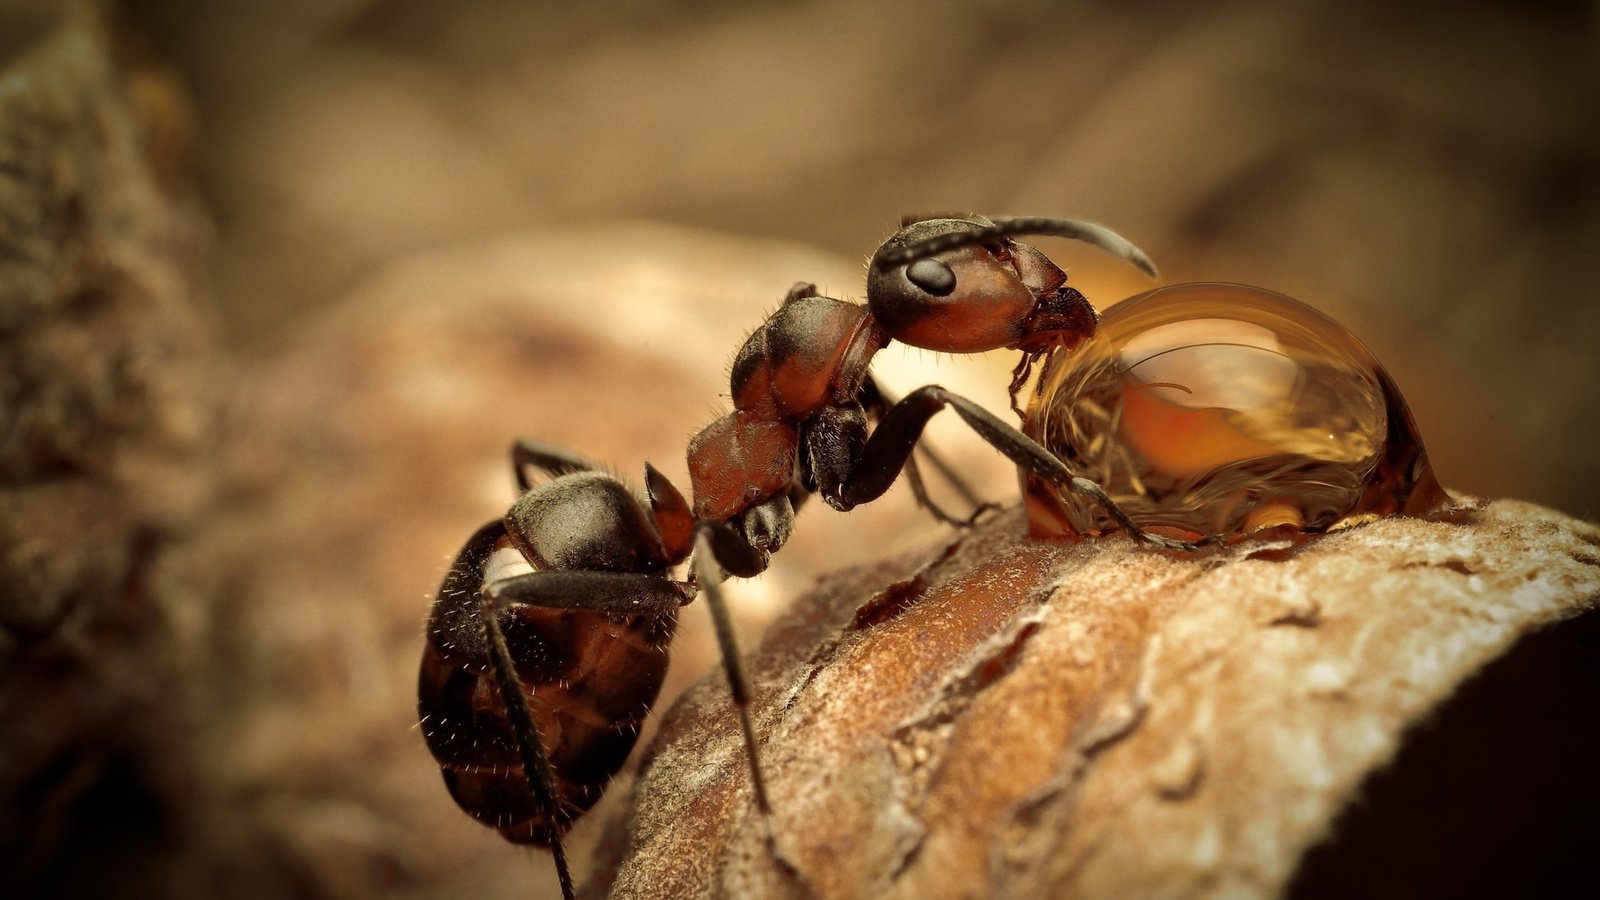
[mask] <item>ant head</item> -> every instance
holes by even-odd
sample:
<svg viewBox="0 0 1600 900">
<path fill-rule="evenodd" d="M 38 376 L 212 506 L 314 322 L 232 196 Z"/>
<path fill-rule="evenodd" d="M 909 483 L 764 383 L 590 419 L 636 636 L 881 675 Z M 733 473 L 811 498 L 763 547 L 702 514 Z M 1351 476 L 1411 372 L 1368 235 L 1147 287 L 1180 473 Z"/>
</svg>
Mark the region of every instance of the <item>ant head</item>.
<svg viewBox="0 0 1600 900">
<path fill-rule="evenodd" d="M 991 220 L 975 217 L 933 218 L 910 222 L 881 245 L 870 263 L 867 294 L 871 312 L 889 336 L 913 346 L 950 352 L 978 352 L 1005 347 L 1034 353 L 1056 346 L 1074 346 L 1094 333 L 1096 313 L 1079 292 L 1065 286 L 1066 274 L 1040 251 L 1011 239 L 1010 235 L 1039 234 L 1067 237 L 1085 241 L 1127 260 L 1153 276 L 1156 270 L 1147 257 L 1129 242 L 1104 227 L 1070 219 L 1032 218 Z"/>
</svg>

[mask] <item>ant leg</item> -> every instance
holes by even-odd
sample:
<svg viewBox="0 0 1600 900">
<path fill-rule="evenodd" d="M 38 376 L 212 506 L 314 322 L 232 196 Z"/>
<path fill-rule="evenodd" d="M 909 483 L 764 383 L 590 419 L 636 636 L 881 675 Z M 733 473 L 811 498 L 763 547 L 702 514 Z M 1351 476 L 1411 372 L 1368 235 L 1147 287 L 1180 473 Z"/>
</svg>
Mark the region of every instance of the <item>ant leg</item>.
<svg viewBox="0 0 1600 900">
<path fill-rule="evenodd" d="M 1063 462 L 1033 440 L 972 401 L 934 384 L 918 389 L 890 409 L 855 459 L 849 463 L 849 477 L 833 487 L 845 508 L 875 499 L 883 494 L 898 475 L 915 446 L 929 418 L 949 405 L 979 436 L 1025 470 L 1060 487 L 1094 500 L 1132 539 L 1161 548 L 1191 551 L 1222 540 L 1214 534 L 1196 542 L 1174 540 L 1142 530 L 1093 480 L 1076 476 Z M 813 463 L 819 473 L 830 467 Z"/>
<path fill-rule="evenodd" d="M 906 458 L 904 470 L 910 488 L 917 503 L 940 521 L 958 527 L 969 527 L 984 513 L 999 508 L 996 504 L 981 500 L 975 491 L 952 465 L 928 441 L 919 439 L 915 447 L 973 511 L 965 520 L 949 514 L 931 500 L 914 453 Z M 883 389 L 869 372 L 864 381 L 860 397 L 867 414 L 880 423 L 889 409 L 900 402 L 891 393 Z"/>
<path fill-rule="evenodd" d="M 675 610 L 694 597 L 688 585 L 647 574 L 570 571 L 535 572 L 499 580 L 481 587 L 474 586 L 499 539 L 505 534 L 504 521 L 496 518 L 482 527 L 468 540 L 441 587 L 429 625 L 431 643 L 471 654 L 482 652 L 493 676 L 533 803 L 544 821 L 564 900 L 573 900 L 575 889 L 562 838 L 562 816 L 556 778 L 507 641 L 505 629 L 515 623 L 514 618 L 502 627 L 501 616 L 511 614 L 516 604 L 656 615 Z"/>
<path fill-rule="evenodd" d="M 595 470 L 601 467 L 580 455 L 555 446 L 525 439 L 519 439 L 512 444 L 511 453 L 513 467 L 519 489 L 524 492 L 530 489 L 532 483 L 528 473 L 528 467 L 534 467 L 553 477 L 557 477 L 575 472 Z"/>
<path fill-rule="evenodd" d="M 543 570 L 511 576 L 485 585 L 484 592 L 497 601 L 510 601 L 521 605 L 620 614 L 648 615 L 673 611 L 691 601 L 695 595 L 687 584 L 652 574 L 583 570 Z"/>
<path fill-rule="evenodd" d="M 757 810 L 762 822 L 764 841 L 774 862 L 794 881 L 802 881 L 800 874 L 779 852 L 772 822 L 772 810 L 760 764 L 756 738 L 749 710 L 750 692 L 731 619 L 721 589 L 725 571 L 736 575 L 757 573 L 766 565 L 763 555 L 727 526 L 703 522 L 696 531 L 691 576 L 703 594 L 712 619 L 731 695 L 739 717 Z"/>
<path fill-rule="evenodd" d="M 550 844 L 564 900 L 575 900 L 576 893 L 558 824 L 559 809 L 554 776 L 520 681 L 517 676 L 504 634 L 499 624 L 496 600 L 492 593 L 485 591 L 480 594 L 481 611 L 491 664 L 503 704 L 514 732 L 525 775 L 530 788 L 542 810 L 550 832 Z"/>
<path fill-rule="evenodd" d="M 820 296 L 816 287 L 813 283 L 801 281 L 795 283 L 787 292 L 782 302 L 785 306 L 798 300 Z"/>
<path fill-rule="evenodd" d="M 944 524 L 959 528 L 968 527 L 977 517 L 977 511 L 968 519 L 964 520 L 945 512 L 929 495 L 918 465 L 915 452 L 905 460 L 904 473 L 916 503 L 934 518 Z"/>
<path fill-rule="evenodd" d="M 995 504 L 981 500 L 974 489 L 963 479 L 953 465 L 946 460 L 938 451 L 925 441 L 918 441 L 917 449 L 951 486 L 969 506 L 994 508 Z"/>
<path fill-rule="evenodd" d="M 771 809 L 759 763 L 756 740 L 748 709 L 750 692 L 731 619 L 720 586 L 725 577 L 712 546 L 709 529 L 703 527 L 696 532 L 693 562 L 693 578 L 705 598 L 713 623 L 733 701 L 738 711 L 752 777 L 753 789 L 758 810 L 763 819 L 768 845 L 775 844 L 770 820 Z"/>
<path fill-rule="evenodd" d="M 428 624 L 430 645 L 449 648 L 472 655 L 482 651 L 495 680 L 532 798 L 547 826 L 550 847 L 565 900 L 573 900 L 575 892 L 559 825 L 560 807 L 555 778 L 498 618 L 501 611 L 494 595 L 480 587 L 483 568 L 505 531 L 504 520 L 494 519 L 477 530 L 465 544 L 441 586 Z M 435 736 L 429 735 L 430 747 Z"/>
<path fill-rule="evenodd" d="M 564 900 L 574 900 L 575 889 L 563 843 L 559 800 L 555 776 L 513 659 L 500 618 L 513 604 L 634 614 L 659 614 L 675 610 L 693 598 L 686 584 L 647 574 L 585 571 L 538 571 L 496 581 L 479 591 L 479 610 L 489 662 L 513 734 L 528 786 L 543 816 Z"/>
</svg>

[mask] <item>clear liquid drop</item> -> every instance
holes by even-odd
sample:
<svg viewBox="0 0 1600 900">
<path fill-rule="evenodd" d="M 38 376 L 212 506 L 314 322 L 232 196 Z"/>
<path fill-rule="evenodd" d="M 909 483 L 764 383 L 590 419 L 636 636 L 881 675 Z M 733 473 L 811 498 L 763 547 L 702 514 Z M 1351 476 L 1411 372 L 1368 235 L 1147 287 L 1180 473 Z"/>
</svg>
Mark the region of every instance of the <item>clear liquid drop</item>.
<svg viewBox="0 0 1600 900">
<path fill-rule="evenodd" d="M 1094 336 L 1072 354 L 1057 353 L 1047 361 L 1023 429 L 1083 476 L 1097 481 L 1140 526 L 1173 536 L 1238 535 L 1269 529 L 1316 533 L 1362 517 L 1399 513 L 1421 515 L 1449 503 L 1431 468 L 1413 419 L 1388 373 L 1345 327 L 1301 302 L 1259 288 L 1227 284 L 1183 284 L 1156 289 L 1107 309 Z M 1093 536 L 1113 529 L 1098 504 L 1027 475 L 1023 484 L 1033 532 L 1038 536 Z"/>
</svg>

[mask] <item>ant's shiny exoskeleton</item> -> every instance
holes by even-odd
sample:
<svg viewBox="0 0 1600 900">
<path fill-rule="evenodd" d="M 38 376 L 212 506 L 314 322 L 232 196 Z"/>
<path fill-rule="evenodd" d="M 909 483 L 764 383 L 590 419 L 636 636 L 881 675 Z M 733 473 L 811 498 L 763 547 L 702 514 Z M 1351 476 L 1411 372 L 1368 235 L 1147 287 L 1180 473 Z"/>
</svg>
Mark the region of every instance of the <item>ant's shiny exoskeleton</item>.
<svg viewBox="0 0 1600 900">
<path fill-rule="evenodd" d="M 1072 349 L 1094 334 L 1097 312 L 1045 255 L 1011 236 L 1040 233 L 1084 240 L 1155 274 L 1145 254 L 1106 228 L 1073 220 L 942 218 L 908 222 L 872 257 L 865 306 L 820 296 L 810 284 L 799 284 L 741 347 L 731 370 L 734 410 L 695 435 L 687 449 L 694 503 L 647 464 L 645 499 L 576 455 L 524 442 L 512 450 L 521 495 L 506 516 L 479 529 L 457 557 L 433 605 L 418 691 L 423 730 L 457 804 L 513 841 L 550 845 L 566 897 L 573 894 L 560 836 L 594 802 L 625 759 L 661 684 L 678 607 L 705 593 L 746 744 L 754 798 L 774 860 L 779 861 L 748 703 L 749 693 L 719 582 L 759 574 L 791 533 L 796 506 L 813 493 L 843 511 L 881 496 L 904 469 L 918 502 L 944 521 L 965 524 L 929 501 L 913 457 L 927 421 L 946 406 L 1026 473 L 1096 501 L 1129 536 L 1153 546 L 1190 551 L 1200 545 L 1145 532 L 1093 482 L 1079 477 L 1040 445 L 974 402 L 933 384 L 894 402 L 871 380 L 868 363 L 889 341 L 960 354 L 1007 348 L 1023 353 L 1011 383 L 1012 407 L 1036 360 L 1054 349 Z M 674 581 L 671 570 L 692 557 L 689 578 Z M 534 487 L 528 468 L 542 469 L 553 479 Z"/>
</svg>

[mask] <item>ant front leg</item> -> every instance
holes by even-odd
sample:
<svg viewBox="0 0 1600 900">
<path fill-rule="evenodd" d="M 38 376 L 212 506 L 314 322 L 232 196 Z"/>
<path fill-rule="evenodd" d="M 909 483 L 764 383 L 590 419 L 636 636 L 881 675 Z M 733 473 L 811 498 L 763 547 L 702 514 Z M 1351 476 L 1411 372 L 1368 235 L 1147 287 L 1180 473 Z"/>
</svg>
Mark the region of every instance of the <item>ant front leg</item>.
<svg viewBox="0 0 1600 900">
<path fill-rule="evenodd" d="M 930 417 L 949 406 L 981 437 L 1023 469 L 1064 489 L 1085 496 L 1099 504 L 1124 532 L 1137 541 L 1164 549 L 1191 551 L 1220 541 L 1220 536 L 1208 536 L 1199 541 L 1177 541 L 1143 530 L 1092 480 L 1077 476 L 1060 460 L 1036 442 L 975 403 L 935 384 L 920 388 L 889 409 L 864 446 L 851 459 L 836 459 L 824 465 L 817 456 L 843 444 L 826 433 L 833 428 L 831 416 L 817 415 L 811 432 L 817 439 L 809 444 L 820 488 L 831 505 L 844 509 L 879 498 L 895 480 L 917 443 Z"/>
</svg>

